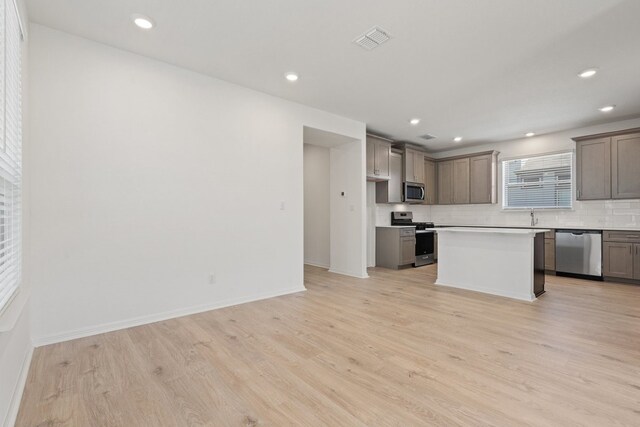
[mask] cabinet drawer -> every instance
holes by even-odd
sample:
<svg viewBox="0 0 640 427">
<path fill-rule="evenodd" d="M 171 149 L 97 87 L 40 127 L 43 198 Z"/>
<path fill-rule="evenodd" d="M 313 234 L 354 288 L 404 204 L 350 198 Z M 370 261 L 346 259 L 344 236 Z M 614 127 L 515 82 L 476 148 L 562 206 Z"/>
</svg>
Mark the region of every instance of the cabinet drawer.
<svg viewBox="0 0 640 427">
<path fill-rule="evenodd" d="M 603 231 L 603 241 L 621 242 L 640 243 L 640 231 Z"/>
<path fill-rule="evenodd" d="M 544 238 L 547 239 L 555 239 L 555 230 L 552 230 L 545 232 Z"/>
<path fill-rule="evenodd" d="M 413 228 L 403 228 L 401 229 L 400 230 L 400 237 L 414 237 L 415 235 L 415 229 Z"/>
</svg>

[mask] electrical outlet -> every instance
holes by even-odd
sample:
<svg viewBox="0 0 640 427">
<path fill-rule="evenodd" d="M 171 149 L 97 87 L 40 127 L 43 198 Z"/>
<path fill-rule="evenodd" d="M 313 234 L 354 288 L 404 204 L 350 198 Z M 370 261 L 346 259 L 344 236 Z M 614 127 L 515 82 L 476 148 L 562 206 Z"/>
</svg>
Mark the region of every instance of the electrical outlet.
<svg viewBox="0 0 640 427">
<path fill-rule="evenodd" d="M 214 284 L 216 283 L 217 278 L 215 273 L 210 273 L 209 276 L 209 284 L 213 285 Z"/>
</svg>

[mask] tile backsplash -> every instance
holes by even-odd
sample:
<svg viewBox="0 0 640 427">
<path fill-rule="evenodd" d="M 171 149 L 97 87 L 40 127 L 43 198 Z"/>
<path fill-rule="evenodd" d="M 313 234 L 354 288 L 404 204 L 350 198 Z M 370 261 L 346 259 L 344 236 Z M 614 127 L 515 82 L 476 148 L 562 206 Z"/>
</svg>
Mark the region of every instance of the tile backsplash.
<svg viewBox="0 0 640 427">
<path fill-rule="evenodd" d="M 530 211 L 506 211 L 502 209 L 500 204 L 484 205 L 441 205 L 437 206 L 409 205 L 400 204 L 396 205 L 376 204 L 376 225 L 390 225 L 390 212 L 397 210 L 413 211 L 415 221 L 430 221 L 438 225 L 471 225 L 516 226 L 525 227 L 530 225 Z M 538 220 L 537 227 L 561 228 L 580 227 L 601 229 L 612 228 L 631 228 L 640 229 L 640 199 L 632 200 L 574 201 L 573 209 L 553 210 L 535 210 L 535 216 Z"/>
</svg>

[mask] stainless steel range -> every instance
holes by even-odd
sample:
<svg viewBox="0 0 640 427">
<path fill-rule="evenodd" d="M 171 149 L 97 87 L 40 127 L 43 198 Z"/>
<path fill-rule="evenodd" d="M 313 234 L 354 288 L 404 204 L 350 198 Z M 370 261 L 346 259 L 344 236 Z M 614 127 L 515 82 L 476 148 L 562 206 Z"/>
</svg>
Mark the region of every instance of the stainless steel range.
<svg viewBox="0 0 640 427">
<path fill-rule="evenodd" d="M 416 267 L 435 263 L 434 262 L 434 224 L 431 222 L 414 222 L 412 212 L 396 212 L 391 212 L 391 225 L 398 226 L 406 226 L 408 225 L 416 227 L 415 235 L 416 239 L 415 259 L 414 266 Z"/>
</svg>

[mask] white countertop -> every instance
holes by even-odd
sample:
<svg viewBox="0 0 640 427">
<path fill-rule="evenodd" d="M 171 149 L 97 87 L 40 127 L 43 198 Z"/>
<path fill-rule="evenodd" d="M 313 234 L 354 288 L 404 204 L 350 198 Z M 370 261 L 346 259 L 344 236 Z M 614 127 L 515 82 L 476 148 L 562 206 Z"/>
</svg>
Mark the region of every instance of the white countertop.
<svg viewBox="0 0 640 427">
<path fill-rule="evenodd" d="M 619 227 L 597 226 L 593 227 L 581 226 L 575 226 L 563 224 L 560 224 L 553 227 L 549 226 L 548 229 L 554 230 L 563 229 L 590 230 L 615 231 L 639 231 L 640 227 Z M 491 225 L 471 224 L 467 225 L 459 224 L 438 224 L 437 227 L 454 227 L 491 228 L 520 228 L 520 226 L 496 225 Z M 542 229 L 542 227 L 524 227 L 530 229 Z"/>
<path fill-rule="evenodd" d="M 472 227 L 437 227 L 433 229 L 439 233 L 446 232 L 480 233 L 507 234 L 532 234 L 543 233 L 551 230 L 548 229 L 528 228 L 496 228 L 480 227 L 476 228 Z"/>
</svg>

